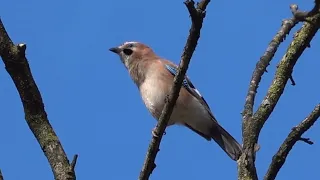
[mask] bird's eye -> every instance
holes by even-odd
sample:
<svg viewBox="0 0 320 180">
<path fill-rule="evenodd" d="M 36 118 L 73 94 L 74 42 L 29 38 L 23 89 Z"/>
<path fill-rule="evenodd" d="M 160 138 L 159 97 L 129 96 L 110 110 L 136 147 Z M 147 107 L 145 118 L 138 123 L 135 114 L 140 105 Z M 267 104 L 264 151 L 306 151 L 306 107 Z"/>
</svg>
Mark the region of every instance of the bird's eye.
<svg viewBox="0 0 320 180">
<path fill-rule="evenodd" d="M 130 49 L 125 49 L 123 50 L 124 54 L 128 55 L 128 56 L 132 54 L 134 52 Z"/>
</svg>

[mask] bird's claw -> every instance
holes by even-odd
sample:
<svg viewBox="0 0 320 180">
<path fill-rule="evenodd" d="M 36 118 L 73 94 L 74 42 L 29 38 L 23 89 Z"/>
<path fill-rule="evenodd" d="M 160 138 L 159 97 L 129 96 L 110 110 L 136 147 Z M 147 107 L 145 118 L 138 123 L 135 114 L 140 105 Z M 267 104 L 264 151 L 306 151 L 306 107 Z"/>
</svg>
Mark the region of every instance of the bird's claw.
<svg viewBox="0 0 320 180">
<path fill-rule="evenodd" d="M 155 131 L 155 127 L 152 131 L 152 135 L 157 138 L 159 137 L 156 133 Z"/>
<path fill-rule="evenodd" d="M 156 132 L 156 128 L 153 128 L 152 133 L 153 136 L 157 138 L 159 137 Z M 165 130 L 163 135 L 167 135 L 166 134 Z"/>
</svg>

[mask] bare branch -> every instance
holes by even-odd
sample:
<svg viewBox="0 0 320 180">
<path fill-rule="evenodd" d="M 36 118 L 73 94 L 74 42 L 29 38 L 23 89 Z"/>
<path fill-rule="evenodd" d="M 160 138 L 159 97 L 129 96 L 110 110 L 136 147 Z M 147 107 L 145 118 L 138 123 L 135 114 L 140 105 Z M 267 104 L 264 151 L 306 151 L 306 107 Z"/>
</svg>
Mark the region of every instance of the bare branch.
<svg viewBox="0 0 320 180">
<path fill-rule="evenodd" d="M 65 152 L 47 117 L 41 95 L 34 80 L 26 57 L 25 56 L 26 44 L 22 44 L 14 45 L 7 33 L 0 18 L 0 55 L 5 65 L 7 71 L 11 77 L 19 93 L 24 109 L 26 122 L 36 138 L 49 162 L 56 180 L 65 180 L 69 178 L 68 173 L 70 165 Z M 71 178 L 75 180 L 75 176 Z"/>
<path fill-rule="evenodd" d="M 311 41 L 314 36 L 318 30 L 320 26 L 319 27 L 320 19 L 320 12 L 310 18 L 310 20 L 313 24 L 306 22 L 303 26 L 299 31 L 293 41 L 288 48 L 286 53 L 283 57 L 279 64 L 275 77 L 263 101 L 256 112 L 252 118 L 256 121 L 252 121 L 257 124 L 257 128 L 253 132 L 258 135 L 263 125 L 273 110 L 281 96 L 288 80 L 291 76 L 292 71 L 298 59 Z M 314 25 L 317 24 L 317 26 Z"/>
<path fill-rule="evenodd" d="M 309 144 L 313 144 L 314 143 L 309 140 L 309 138 L 303 138 L 301 137 L 307 130 L 311 128 L 314 123 L 316 122 L 320 115 L 320 104 L 318 104 L 314 109 L 309 116 L 304 119 L 298 126 L 294 127 L 280 147 L 277 153 L 273 156 L 272 161 L 266 174 L 264 178 L 264 180 L 274 180 L 276 177 L 279 171 L 285 162 L 286 159 L 289 153 L 297 141 L 301 140 Z"/>
<path fill-rule="evenodd" d="M 257 64 L 252 77 L 247 95 L 243 113 L 243 146 L 244 152 L 239 161 L 238 160 L 239 168 L 238 167 L 239 175 L 239 179 L 257 179 L 257 175 L 255 165 L 255 154 L 254 147 L 256 146 L 261 129 L 273 110 L 282 94 L 288 79 L 292 78 L 293 67 L 302 53 L 309 45 L 313 37 L 319 28 L 320 18 L 319 10 L 315 15 L 314 12 L 305 14 L 305 20 L 313 23 L 305 23 L 298 33 L 296 35 L 293 41 L 290 45 L 286 53 L 280 62 L 274 79 L 263 101 L 256 112 L 253 115 L 253 109 L 254 101 L 258 86 L 261 80 L 261 78 L 280 44 L 285 38 L 290 31 L 300 20 L 296 18 L 297 12 L 299 15 L 296 5 L 296 10 L 291 4 L 291 10 L 293 11 L 294 17 L 283 21 L 282 26 L 280 30 L 270 43 L 264 55 L 262 56 Z"/>
<path fill-rule="evenodd" d="M 295 4 L 290 5 L 290 8 L 292 13 L 294 17 L 297 21 L 304 21 L 308 20 L 305 18 L 310 17 L 316 14 L 317 12 L 318 14 L 320 4 L 319 0 L 315 0 L 315 5 L 311 11 L 301 11 L 297 10 L 299 9 L 297 5 Z"/>
<path fill-rule="evenodd" d="M 283 21 L 280 29 L 278 32 L 269 44 L 269 45 L 266 51 L 263 56 L 260 57 L 260 59 L 256 65 L 256 67 L 253 73 L 252 78 L 250 82 L 250 86 L 248 91 L 244 109 L 243 113 L 242 113 L 245 120 L 246 120 L 252 116 L 253 112 L 253 108 L 255 96 L 257 92 L 258 87 L 261 80 L 262 75 L 266 72 L 267 72 L 267 67 L 270 63 L 276 52 L 280 44 L 284 41 L 286 37 L 290 32 L 291 30 L 298 22 L 307 20 L 306 19 L 306 18 L 316 14 L 319 10 L 319 0 L 316 0 L 314 8 L 310 11 L 307 12 L 298 10 L 298 6 L 295 4 L 290 5 L 290 8 L 293 15 L 293 18 L 289 19 Z M 295 83 L 292 77 L 291 76 L 292 85 L 295 85 Z"/>
<path fill-rule="evenodd" d="M 0 171 L 0 180 L 4 180 L 1 170 Z"/>
<path fill-rule="evenodd" d="M 72 171 L 74 171 L 77 161 L 78 157 L 77 153 L 76 156 L 75 154 L 71 164 L 70 165 Z"/>
<path fill-rule="evenodd" d="M 184 3 L 187 7 L 191 17 L 192 23 L 190 30 L 190 33 L 183 51 L 177 75 L 174 78 L 174 82 L 169 94 L 167 96 L 165 100 L 166 102 L 163 109 L 157 125 L 154 131 L 158 136 L 153 136 L 152 140 L 149 146 L 144 164 L 140 173 L 139 180 L 148 180 L 153 170 L 156 166 L 154 161 L 159 150 L 160 143 L 164 132 L 167 125 L 180 91 L 183 79 L 186 73 L 190 61 L 194 51 L 197 45 L 197 42 L 200 37 L 200 31 L 202 27 L 203 20 L 205 16 L 205 11 L 206 7 L 211 0 L 203 0 L 198 4 L 196 9 L 194 5 L 194 1 L 190 0 L 186 0 Z"/>
<path fill-rule="evenodd" d="M 75 168 L 77 161 L 78 157 L 77 153 L 76 155 L 74 155 L 73 159 L 70 165 L 70 167 L 68 173 L 69 176 L 66 178 L 69 180 L 74 180 L 76 179 Z"/>
<path fill-rule="evenodd" d="M 248 120 L 253 114 L 253 109 L 255 96 L 257 92 L 258 87 L 264 72 L 267 72 L 267 67 L 270 63 L 276 52 L 280 44 L 281 43 L 285 40 L 286 36 L 290 33 L 290 30 L 299 22 L 294 20 L 294 18 L 290 18 L 292 19 L 285 20 L 283 21 L 280 29 L 278 32 L 269 44 L 269 45 L 263 56 L 260 57 L 260 59 L 256 65 L 256 67 L 254 71 L 251 79 L 250 84 L 245 103 L 244 110 L 242 114 L 244 120 Z"/>
</svg>

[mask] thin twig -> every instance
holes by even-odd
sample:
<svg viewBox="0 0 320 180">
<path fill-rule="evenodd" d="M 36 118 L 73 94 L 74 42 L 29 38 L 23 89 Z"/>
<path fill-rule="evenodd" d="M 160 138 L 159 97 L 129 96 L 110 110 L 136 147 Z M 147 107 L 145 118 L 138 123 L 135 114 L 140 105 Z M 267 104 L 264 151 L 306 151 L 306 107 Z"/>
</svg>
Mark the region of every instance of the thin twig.
<svg viewBox="0 0 320 180">
<path fill-rule="evenodd" d="M 300 136 L 299 141 L 302 141 L 310 145 L 313 145 L 314 144 L 313 141 L 310 140 L 310 138 L 305 138 L 301 137 Z"/>
<path fill-rule="evenodd" d="M 148 180 L 152 172 L 155 167 L 155 159 L 159 150 L 160 143 L 164 132 L 167 125 L 180 91 L 183 79 L 186 73 L 190 61 L 197 44 L 197 42 L 200 37 L 200 31 L 202 27 L 203 20 L 205 16 L 205 11 L 206 7 L 211 0 L 203 0 L 198 4 L 196 9 L 194 5 L 195 4 L 193 0 L 188 0 L 184 2 L 191 16 L 192 24 L 190 29 L 190 33 L 183 51 L 177 75 L 174 78 L 174 82 L 169 94 L 165 100 L 166 102 L 163 109 L 157 125 L 154 131 L 158 136 L 153 136 L 147 152 L 144 164 L 140 173 L 139 180 Z"/>
<path fill-rule="evenodd" d="M 70 165 L 72 171 L 74 171 L 77 161 L 78 157 L 77 153 L 76 155 L 74 155 L 72 162 Z"/>
<path fill-rule="evenodd" d="M 311 40 L 317 31 L 319 27 L 314 25 L 319 23 L 320 19 L 318 10 L 315 14 L 313 9 L 311 13 L 305 13 L 305 18 L 301 18 L 302 14 L 298 10 L 296 5 L 291 5 L 290 8 L 295 17 L 283 21 L 281 29 L 279 31 L 270 43 L 266 51 L 257 64 L 252 76 L 245 103 L 244 109 L 242 113 L 243 119 L 242 132 L 243 130 L 243 147 L 244 151 L 243 155 L 238 162 L 239 166 L 238 170 L 239 172 L 239 178 L 244 179 L 257 179 L 257 175 L 255 165 L 255 153 L 254 148 L 257 143 L 261 129 L 276 105 L 283 91 L 288 79 L 292 78 L 292 71 L 295 64 L 302 53 L 309 44 Z M 293 41 L 290 45 L 286 53 L 278 66 L 276 74 L 272 84 L 269 89 L 267 94 L 256 112 L 253 115 L 253 108 L 255 97 L 261 78 L 280 44 L 284 40 L 286 36 L 295 25 L 302 20 L 305 21 L 312 22 L 312 24 L 308 23 L 304 25 L 302 29 L 297 34 Z"/>
<path fill-rule="evenodd" d="M 68 176 L 67 180 L 76 180 L 75 167 L 77 162 L 78 156 L 79 155 L 75 154 L 72 161 L 70 165 L 70 168 L 68 173 L 69 177 Z"/>
<path fill-rule="evenodd" d="M 291 85 L 293 86 L 297 85 L 296 84 L 292 76 L 292 74 L 289 78 L 291 82 Z"/>
<path fill-rule="evenodd" d="M 19 93 L 24 109 L 26 122 L 36 138 L 49 162 L 56 180 L 65 180 L 68 178 L 69 162 L 62 146 L 47 117 L 40 92 L 34 80 L 26 56 L 25 58 L 26 44 L 22 44 L 14 45 L 7 32 L 0 18 L 0 55 L 5 65 L 7 71 L 11 77 Z"/>
<path fill-rule="evenodd" d="M 273 156 L 272 161 L 266 174 L 264 178 L 264 180 L 274 180 L 276 177 L 279 171 L 285 162 L 286 159 L 289 153 L 290 152 L 297 141 L 301 140 L 309 144 L 310 144 L 314 143 L 312 142 L 307 138 L 303 138 L 301 137 L 307 130 L 311 128 L 314 123 L 316 122 L 320 115 L 320 104 L 318 104 L 314 109 L 309 116 L 304 119 L 298 126 L 294 127 L 280 147 L 277 153 Z"/>
</svg>

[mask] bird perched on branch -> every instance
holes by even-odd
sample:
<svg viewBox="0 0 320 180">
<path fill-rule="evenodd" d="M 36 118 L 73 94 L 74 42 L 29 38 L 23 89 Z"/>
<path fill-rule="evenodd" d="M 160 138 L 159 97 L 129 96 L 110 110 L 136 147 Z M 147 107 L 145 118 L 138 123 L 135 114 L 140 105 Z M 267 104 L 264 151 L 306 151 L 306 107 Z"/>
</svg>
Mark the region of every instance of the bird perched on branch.
<svg viewBox="0 0 320 180">
<path fill-rule="evenodd" d="M 154 118 L 158 120 L 162 112 L 165 102 L 165 98 L 173 84 L 173 79 L 177 72 L 178 66 L 167 60 L 163 59 L 156 55 L 150 47 L 138 42 L 125 42 L 124 44 L 117 47 L 110 48 L 109 50 L 117 54 L 129 72 L 132 79 L 139 89 L 144 103 Z M 242 152 L 242 147 L 224 128 L 219 125 L 212 113 L 207 103 L 199 92 L 194 86 L 188 77 L 185 76 L 180 92 L 169 121 L 168 126 L 176 124 L 183 125 L 187 127 L 204 138 L 209 141 L 212 139 L 224 150 L 231 159 L 238 160 L 238 159 Z"/>
</svg>

